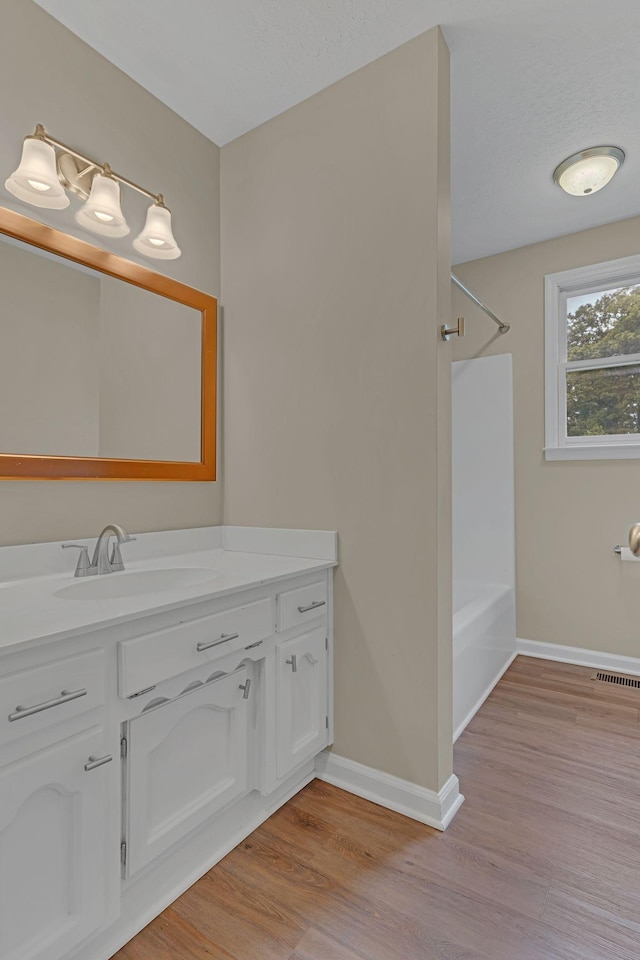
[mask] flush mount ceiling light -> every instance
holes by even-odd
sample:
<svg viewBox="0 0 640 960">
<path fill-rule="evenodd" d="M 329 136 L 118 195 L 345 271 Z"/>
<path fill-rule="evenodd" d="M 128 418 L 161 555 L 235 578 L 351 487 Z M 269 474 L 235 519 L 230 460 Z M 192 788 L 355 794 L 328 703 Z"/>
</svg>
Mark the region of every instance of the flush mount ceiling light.
<svg viewBox="0 0 640 960">
<path fill-rule="evenodd" d="M 582 196 L 594 194 L 608 184 L 624 161 L 626 155 L 622 149 L 614 146 L 600 146 L 590 148 L 570 156 L 557 166 L 553 174 L 554 181 L 567 193 L 574 196 Z"/>
<path fill-rule="evenodd" d="M 112 170 L 108 163 L 99 163 L 48 135 L 43 126 L 38 124 L 34 134 L 25 138 L 20 166 L 5 182 L 5 188 L 19 199 L 35 206 L 52 209 L 64 209 L 71 203 L 67 191 L 74 193 L 86 202 L 74 216 L 79 225 L 100 235 L 117 238 L 125 236 L 131 232 L 121 208 L 121 183 L 154 201 L 148 210 L 145 227 L 133 242 L 134 248 L 145 256 L 158 259 L 177 259 L 182 253 L 172 233 L 170 210 L 165 206 L 163 195 L 154 193 Z"/>
</svg>

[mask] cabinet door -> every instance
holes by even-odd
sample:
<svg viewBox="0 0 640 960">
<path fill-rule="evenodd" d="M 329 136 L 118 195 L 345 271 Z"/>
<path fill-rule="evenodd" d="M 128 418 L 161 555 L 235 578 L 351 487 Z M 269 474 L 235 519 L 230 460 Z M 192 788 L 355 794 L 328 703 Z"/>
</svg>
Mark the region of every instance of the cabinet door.
<svg viewBox="0 0 640 960">
<path fill-rule="evenodd" d="M 101 926 L 114 918 L 115 896 L 119 875 L 119 829 L 120 811 L 117 796 L 119 765 L 115 759 L 86 771 L 84 767 L 90 759 L 104 756 L 105 739 L 102 732 L 95 731 L 45 749 L 27 760 L 13 763 L 0 770 L 0 957 L 4 960 L 62 960 L 77 945 Z"/>
<path fill-rule="evenodd" d="M 246 790 L 248 782 L 248 748 L 247 715 L 248 703 L 247 668 L 243 667 L 231 674 L 201 686 L 132 720 L 129 725 L 128 741 L 129 829 L 127 856 L 129 875 L 135 872 Z"/>
<path fill-rule="evenodd" d="M 317 754 L 327 743 L 327 670 L 326 633 L 322 628 L 276 644 L 276 693 L 277 776 L 282 779 L 297 766 Z"/>
</svg>

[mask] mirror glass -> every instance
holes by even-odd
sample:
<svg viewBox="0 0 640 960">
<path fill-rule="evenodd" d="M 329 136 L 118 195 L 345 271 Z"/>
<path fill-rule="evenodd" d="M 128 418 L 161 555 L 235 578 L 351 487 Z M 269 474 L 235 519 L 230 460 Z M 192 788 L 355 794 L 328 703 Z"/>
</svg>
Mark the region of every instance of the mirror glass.
<svg viewBox="0 0 640 960">
<path fill-rule="evenodd" d="M 0 453 L 7 455 L 196 462 L 201 461 L 202 361 L 202 314 L 199 310 L 0 233 Z"/>
</svg>

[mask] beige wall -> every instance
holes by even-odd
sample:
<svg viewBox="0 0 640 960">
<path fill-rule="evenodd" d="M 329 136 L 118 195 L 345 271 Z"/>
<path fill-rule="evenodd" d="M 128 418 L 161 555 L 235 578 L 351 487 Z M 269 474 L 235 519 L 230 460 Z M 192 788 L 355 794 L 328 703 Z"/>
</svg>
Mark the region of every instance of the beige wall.
<svg viewBox="0 0 640 960">
<path fill-rule="evenodd" d="M 102 277 L 100 288 L 100 456 L 108 457 L 161 460 L 199 461 L 201 453 L 201 313 L 193 308 L 108 277 Z"/>
<path fill-rule="evenodd" d="M 43 455 L 97 456 L 99 441 L 99 340 L 98 309 L 101 284 L 96 277 L 9 243 L 0 237 L 0 450 L 7 453 Z"/>
<path fill-rule="evenodd" d="M 640 565 L 621 563 L 612 551 L 614 544 L 624 542 L 630 523 L 640 518 L 640 461 L 590 461 L 544 462 L 544 332 L 543 277 L 547 274 L 639 253 L 640 218 L 634 218 L 461 265 L 454 269 L 463 281 L 501 317 L 513 325 L 510 334 L 495 338 L 493 324 L 456 290 L 453 314 L 467 316 L 467 337 L 454 345 L 454 360 L 490 353 L 512 352 L 514 365 L 517 589 L 518 635 L 525 639 L 584 647 L 633 656 L 640 656 Z"/>
<path fill-rule="evenodd" d="M 215 295 L 219 293 L 219 149 L 34 4 L 25 0 L 3 0 L 0 39 L 0 84 L 4 92 L 0 119 L 0 204 L 101 245 Z M 129 239 L 104 242 L 79 229 L 72 216 L 78 202 L 64 212 L 37 210 L 19 202 L 3 189 L 4 180 L 17 165 L 23 137 L 39 122 L 43 122 L 53 135 L 102 160 L 151 189 L 164 192 L 174 215 L 175 232 L 184 254 L 179 261 L 148 261 L 136 255 Z M 75 483 L 35 481 L 22 483 L 0 482 L 0 544 L 91 536 L 109 521 L 117 521 L 134 530 L 176 528 L 217 523 L 221 518 L 221 484 L 79 482 Z M 127 190 L 123 202 L 133 235 L 143 226 L 146 205 L 143 198 Z"/>
<path fill-rule="evenodd" d="M 341 755 L 437 790 L 451 773 L 450 448 L 450 348 L 438 342 L 438 324 L 449 318 L 448 52 L 439 30 L 430 31 L 225 147 L 221 153 L 221 207 L 223 298 L 225 313 L 225 518 L 228 523 L 338 529 L 342 561 L 336 575 L 336 751 Z"/>
</svg>

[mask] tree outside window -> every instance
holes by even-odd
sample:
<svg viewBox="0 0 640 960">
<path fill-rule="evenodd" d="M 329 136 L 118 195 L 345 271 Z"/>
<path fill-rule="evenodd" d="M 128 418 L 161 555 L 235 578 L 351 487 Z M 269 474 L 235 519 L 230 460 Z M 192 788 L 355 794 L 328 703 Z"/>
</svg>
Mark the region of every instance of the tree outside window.
<svg viewBox="0 0 640 960">
<path fill-rule="evenodd" d="M 623 434 L 640 434 L 640 361 L 635 362 L 640 355 L 640 285 L 604 292 L 579 305 L 571 312 L 575 303 L 588 298 L 581 297 L 567 298 L 567 371 L 566 376 L 567 436 L 615 436 Z M 572 368 L 573 361 L 602 360 L 602 365 L 578 369 Z M 628 357 L 630 362 L 624 365 L 607 365 L 607 359 Z"/>
</svg>

